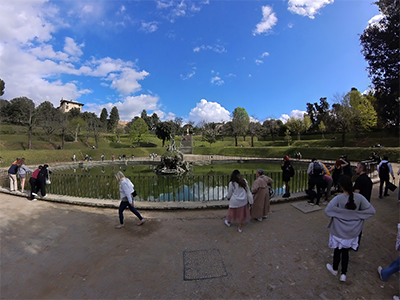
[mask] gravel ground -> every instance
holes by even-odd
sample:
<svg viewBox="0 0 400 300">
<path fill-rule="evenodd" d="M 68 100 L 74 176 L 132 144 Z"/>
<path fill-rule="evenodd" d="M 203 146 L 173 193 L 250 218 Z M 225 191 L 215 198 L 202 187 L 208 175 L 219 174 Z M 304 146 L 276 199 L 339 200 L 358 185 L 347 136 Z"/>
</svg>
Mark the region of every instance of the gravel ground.
<svg viewBox="0 0 400 300">
<path fill-rule="evenodd" d="M 399 277 L 397 273 L 386 282 L 380 281 L 376 270 L 379 265 L 387 266 L 398 257 L 395 244 L 399 216 L 397 192 L 381 200 L 377 198 L 379 185 L 375 185 L 371 202 L 378 212 L 373 218 L 366 221 L 359 252 L 351 251 L 347 282 L 341 283 L 338 278 L 327 271 L 325 265 L 332 262 L 332 250 L 328 248 L 328 219 L 322 210 L 306 214 L 295 208 L 289 203 L 272 204 L 272 214 L 262 222 L 252 221 L 244 226 L 243 234 L 238 233 L 235 224 L 228 228 L 223 223 L 226 209 L 200 210 L 140 211 L 148 221 L 142 226 L 136 226 L 138 220 L 129 211 L 125 211 L 126 223 L 122 230 L 113 229 L 118 222 L 116 209 L 93 208 L 39 201 L 32 202 L 20 197 L 2 193 L 0 202 L 1 268 L 0 299 L 222 299 L 390 299 L 399 292 Z"/>
</svg>

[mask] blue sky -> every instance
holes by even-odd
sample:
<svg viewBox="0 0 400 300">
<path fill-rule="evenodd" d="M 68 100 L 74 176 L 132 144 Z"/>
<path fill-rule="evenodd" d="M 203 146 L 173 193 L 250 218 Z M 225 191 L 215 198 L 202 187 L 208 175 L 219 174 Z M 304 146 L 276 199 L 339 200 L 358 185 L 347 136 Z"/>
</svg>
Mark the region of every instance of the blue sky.
<svg viewBox="0 0 400 300">
<path fill-rule="evenodd" d="M 1 0 L 0 5 L 0 77 L 6 84 L 4 99 L 10 100 L 15 97 L 26 96 L 34 100 L 37 105 L 44 101 L 50 101 L 58 108 L 61 98 L 84 103 L 83 111 L 99 113 L 105 107 L 109 113 L 113 105 L 118 108 L 121 120 L 131 120 L 145 109 L 149 115 L 156 112 L 163 121 L 179 117 L 196 123 L 228 121 L 236 107 L 244 107 L 250 116 L 260 121 L 270 118 L 286 119 L 290 116 L 299 116 L 305 111 L 307 102 L 318 102 L 321 97 L 327 97 L 330 104 L 334 103 L 334 95 L 346 93 L 353 87 L 363 92 L 369 89 L 370 82 L 365 69 L 367 65 L 360 51 L 359 36 L 368 25 L 378 18 L 379 10 L 368 0 L 334 0 L 216 1 L 159 0 L 133 1 L 87 1 Z"/>
</svg>

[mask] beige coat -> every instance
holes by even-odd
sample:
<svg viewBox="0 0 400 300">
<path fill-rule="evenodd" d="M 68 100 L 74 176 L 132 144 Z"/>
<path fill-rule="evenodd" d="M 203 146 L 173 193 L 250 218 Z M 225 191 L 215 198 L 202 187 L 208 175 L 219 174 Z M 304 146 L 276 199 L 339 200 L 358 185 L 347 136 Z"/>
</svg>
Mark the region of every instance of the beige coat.
<svg viewBox="0 0 400 300">
<path fill-rule="evenodd" d="M 268 214 L 270 210 L 270 205 L 269 192 L 268 185 L 272 185 L 273 181 L 272 179 L 265 175 L 260 175 L 254 182 L 252 188 L 252 192 L 254 196 L 254 203 L 251 209 L 251 217 L 259 219 Z"/>
</svg>

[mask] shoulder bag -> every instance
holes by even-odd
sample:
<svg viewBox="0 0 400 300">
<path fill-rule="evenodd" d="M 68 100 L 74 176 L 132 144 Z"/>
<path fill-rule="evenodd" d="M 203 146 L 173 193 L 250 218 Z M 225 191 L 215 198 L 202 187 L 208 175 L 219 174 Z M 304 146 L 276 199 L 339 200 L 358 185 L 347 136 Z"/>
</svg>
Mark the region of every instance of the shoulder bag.
<svg viewBox="0 0 400 300">
<path fill-rule="evenodd" d="M 252 205 L 254 202 L 253 196 L 250 190 L 249 186 L 247 186 L 246 189 L 247 199 L 249 204 Z"/>
</svg>

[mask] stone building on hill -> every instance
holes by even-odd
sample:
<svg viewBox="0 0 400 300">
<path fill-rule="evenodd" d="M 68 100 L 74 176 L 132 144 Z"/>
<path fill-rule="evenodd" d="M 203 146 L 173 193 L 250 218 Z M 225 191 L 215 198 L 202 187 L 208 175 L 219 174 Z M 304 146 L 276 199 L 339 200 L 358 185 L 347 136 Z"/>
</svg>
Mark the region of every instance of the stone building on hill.
<svg viewBox="0 0 400 300">
<path fill-rule="evenodd" d="M 62 98 L 61 98 L 60 102 L 60 106 L 58 108 L 64 113 L 65 113 L 69 111 L 74 108 L 78 108 L 81 113 L 81 110 L 84 105 L 84 104 L 72 101 L 73 100 L 66 100 Z"/>
</svg>

